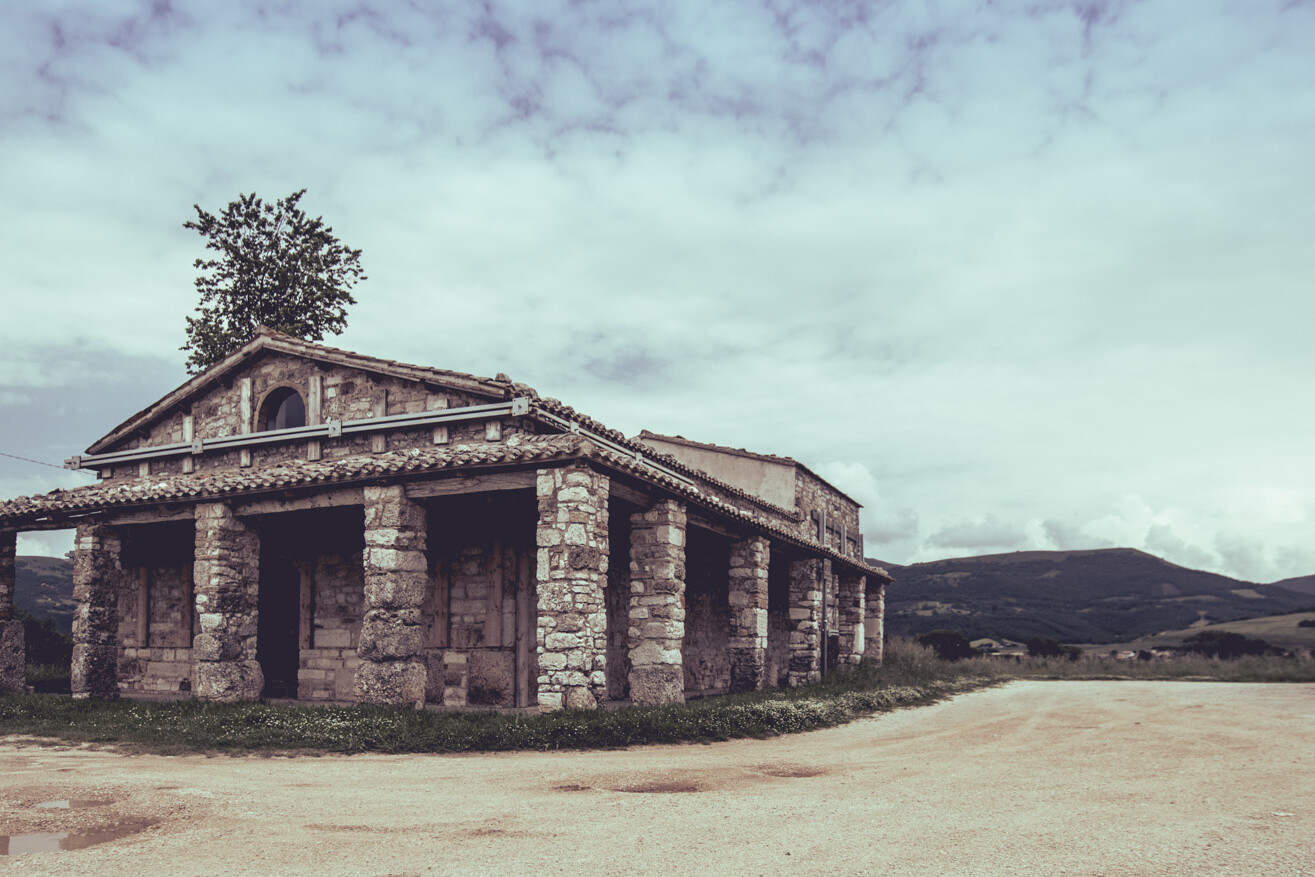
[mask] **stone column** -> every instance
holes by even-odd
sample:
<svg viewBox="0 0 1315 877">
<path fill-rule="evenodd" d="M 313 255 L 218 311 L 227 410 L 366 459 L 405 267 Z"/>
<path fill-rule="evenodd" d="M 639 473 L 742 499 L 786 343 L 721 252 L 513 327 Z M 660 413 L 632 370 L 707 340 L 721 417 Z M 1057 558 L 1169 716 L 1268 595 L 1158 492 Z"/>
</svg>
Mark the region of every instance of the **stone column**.
<svg viewBox="0 0 1315 877">
<path fill-rule="evenodd" d="M 407 497 L 403 486 L 365 487 L 364 576 L 365 609 L 358 647 L 360 661 L 353 681 L 357 702 L 423 708 L 427 681 L 424 628 L 422 614 L 428 576 L 426 555 L 427 521 L 425 509 Z"/>
<path fill-rule="evenodd" d="M 867 596 L 865 611 L 865 638 L 864 661 L 877 666 L 881 665 L 884 657 L 884 627 L 885 583 L 878 583 Z"/>
<path fill-rule="evenodd" d="M 263 693 L 264 677 L 257 658 L 259 568 L 260 542 L 258 534 L 235 515 L 230 507 L 222 503 L 198 504 L 195 513 L 196 533 L 194 567 L 194 593 L 200 625 L 193 641 L 193 691 L 198 700 L 226 702 L 257 700 Z"/>
<path fill-rule="evenodd" d="M 768 540 L 760 536 L 732 543 L 730 550 L 728 598 L 730 613 L 729 647 L 730 655 L 730 690 L 734 692 L 763 689 L 766 682 L 766 655 L 768 616 L 768 571 L 770 548 Z"/>
<path fill-rule="evenodd" d="M 609 558 L 608 511 L 610 479 L 586 466 L 539 470 L 536 485 L 539 516 L 536 531 L 537 556 L 536 571 L 538 603 L 537 613 L 538 705 L 544 711 L 566 708 L 594 708 L 606 697 L 606 612 L 604 591 Z"/>
<path fill-rule="evenodd" d="M 788 617 L 790 622 L 788 684 L 793 687 L 820 681 L 822 606 L 822 589 L 824 581 L 824 563 L 822 559 L 810 558 L 790 562 Z"/>
<path fill-rule="evenodd" d="M 866 576 L 840 573 L 837 594 L 839 625 L 839 646 L 838 663 L 842 665 L 857 665 L 861 663 L 865 650 L 865 632 Z"/>
<path fill-rule="evenodd" d="M 0 694 L 16 693 L 25 690 L 25 636 L 22 622 L 14 617 L 13 604 L 16 571 L 16 531 L 0 531 Z"/>
<path fill-rule="evenodd" d="M 684 702 L 684 673 L 682 659 L 685 614 L 684 603 L 686 564 L 685 552 L 687 517 L 685 504 L 674 500 L 656 500 L 649 509 L 631 515 L 629 623 L 628 644 L 631 666 L 629 676 L 630 698 L 633 705 L 655 705 Z"/>
<path fill-rule="evenodd" d="M 76 605 L 73 623 L 73 642 L 71 676 L 71 689 L 74 697 L 116 698 L 119 694 L 117 682 L 119 602 L 124 576 L 120 563 L 121 541 L 115 528 L 104 524 L 81 524 L 76 529 L 73 580 Z"/>
</svg>

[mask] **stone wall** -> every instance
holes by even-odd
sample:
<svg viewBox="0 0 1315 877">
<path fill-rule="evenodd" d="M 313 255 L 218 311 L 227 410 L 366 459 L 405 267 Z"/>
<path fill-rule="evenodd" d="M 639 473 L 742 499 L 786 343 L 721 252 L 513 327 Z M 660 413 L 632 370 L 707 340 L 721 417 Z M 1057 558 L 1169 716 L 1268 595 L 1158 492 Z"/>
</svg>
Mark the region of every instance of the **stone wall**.
<svg viewBox="0 0 1315 877">
<path fill-rule="evenodd" d="M 424 661 L 425 629 L 422 611 L 426 596 L 428 573 L 426 553 L 427 527 L 425 509 L 410 500 L 401 485 L 365 487 L 364 615 L 359 638 L 358 655 L 361 660 L 354 677 L 354 691 L 357 702 L 422 707 L 425 700 L 427 668 Z"/>
<path fill-rule="evenodd" d="M 610 479 L 582 464 L 560 468 L 539 470 L 536 485 L 538 506 L 536 579 L 537 597 L 538 705 L 544 710 L 596 707 L 606 696 L 606 613 L 604 591 L 609 564 L 608 525 Z"/>
<path fill-rule="evenodd" d="M 521 591 L 520 567 L 525 561 L 525 551 L 506 542 L 507 535 L 489 530 L 479 534 L 463 533 L 461 543 L 434 551 L 435 586 L 446 588 L 445 610 L 435 609 L 431 623 L 445 625 L 438 646 L 428 649 L 428 666 L 440 675 L 429 683 L 428 700 L 450 706 L 479 705 L 509 707 L 515 704 L 517 617 L 517 601 L 530 598 Z"/>
<path fill-rule="evenodd" d="M 839 619 L 839 653 L 836 662 L 842 665 L 857 665 L 861 662 L 865 652 L 866 590 L 866 577 L 849 574 L 840 574 L 837 595 L 837 604 Z"/>
<path fill-rule="evenodd" d="M 260 540 L 258 536 L 222 502 L 197 505 L 194 581 L 199 627 L 193 642 L 194 677 L 193 688 L 198 699 L 226 702 L 258 699 L 263 692 L 264 678 L 257 657 L 257 637 Z"/>
<path fill-rule="evenodd" d="M 310 647 L 299 650 L 298 699 L 312 701 L 349 701 L 353 699 L 355 674 L 360 661 L 357 652 L 364 605 L 363 551 L 346 554 L 327 554 L 316 557 L 311 563 L 312 601 Z"/>
<path fill-rule="evenodd" d="M 125 570 L 126 586 L 119 595 L 119 639 L 122 645 L 119 655 L 118 684 L 120 691 L 164 695 L 176 695 L 191 691 L 192 663 L 192 646 L 195 618 L 191 568 L 170 567 L 135 567 Z M 142 631 L 139 615 L 144 603 L 147 613 L 145 642 L 140 638 Z M 146 589 L 145 599 L 140 595 L 143 585 Z"/>
<path fill-rule="evenodd" d="M 796 490 L 797 506 L 802 515 L 802 521 L 797 525 L 802 533 L 820 541 L 825 537 L 825 544 L 849 557 L 861 559 L 859 538 L 860 534 L 859 505 L 801 467 L 796 468 Z M 825 534 L 819 529 L 820 521 L 818 512 L 826 511 L 826 523 Z"/>
<path fill-rule="evenodd" d="M 866 598 L 865 615 L 866 619 L 865 630 L 864 661 L 879 666 L 883 661 L 884 653 L 885 584 L 877 583 L 869 588 Z"/>
<path fill-rule="evenodd" d="M 686 555 L 687 513 L 684 504 L 670 499 L 655 500 L 650 508 L 631 515 L 630 542 L 629 655 L 630 659 L 629 690 L 631 700 L 634 705 L 652 705 L 683 702 L 685 682 L 681 664 L 686 616 L 685 599 L 687 570 Z"/>
<path fill-rule="evenodd" d="M 769 549 L 768 586 L 768 624 L 765 681 L 767 687 L 779 687 L 787 685 L 790 660 L 790 640 L 793 627 L 789 616 L 790 600 L 790 566 L 788 557 Z"/>
<path fill-rule="evenodd" d="M 306 401 L 308 423 L 358 419 L 484 404 L 492 398 L 350 368 L 328 365 L 281 354 L 267 354 L 246 368 L 233 371 L 230 379 L 191 402 L 192 436 L 203 440 L 258 431 L 262 403 L 269 393 L 281 387 L 294 387 Z M 321 457 L 328 459 L 383 450 L 399 450 L 442 443 L 484 442 L 488 439 L 484 421 L 469 421 L 434 427 L 400 429 L 381 436 L 353 435 L 314 440 Z M 242 465 L 242 451 L 207 452 L 198 457 L 150 461 L 145 473 L 158 475 L 236 468 Z M 144 435 L 131 436 L 111 447 L 115 451 L 187 441 L 186 410 L 178 409 L 151 426 Z M 307 460 L 311 442 L 299 441 L 252 447 L 246 452 L 254 468 L 293 459 Z M 141 477 L 142 464 L 130 463 L 104 469 L 103 478 Z M 499 418 L 501 438 L 517 432 L 534 430 L 520 418 Z M 320 417 L 315 420 L 312 393 L 318 384 Z M 242 404 L 243 381 L 250 380 L 249 403 Z"/>
<path fill-rule="evenodd" d="M 117 666 L 119 649 L 118 636 L 119 632 L 118 615 L 120 596 L 126 585 L 124 571 L 120 565 L 121 545 L 119 532 L 113 527 L 103 524 L 83 524 L 76 527 L 74 560 L 74 598 L 77 604 L 73 621 L 72 692 L 75 697 L 115 698 L 118 694 Z"/>
<path fill-rule="evenodd" d="M 755 537 L 731 543 L 728 576 L 730 687 L 733 692 L 762 689 L 767 683 L 767 666 L 770 545 L 764 537 Z"/>
<path fill-rule="evenodd" d="M 729 548 L 725 540 L 706 531 L 694 529 L 690 534 L 685 595 L 685 619 L 682 645 L 684 687 L 687 696 L 723 693 L 729 689 L 731 680 L 731 665 L 729 653 L 730 610 L 728 596 Z"/>
<path fill-rule="evenodd" d="M 24 631 L 22 623 L 14 617 L 13 599 L 16 573 L 16 533 L 12 531 L 0 531 L 0 694 L 22 692 L 25 684 Z"/>
<path fill-rule="evenodd" d="M 814 559 L 803 559 L 790 562 L 790 579 L 788 615 L 790 622 L 788 684 L 793 687 L 818 681 L 821 677 L 820 651 L 822 584 L 829 573 L 829 561 Z"/>
</svg>

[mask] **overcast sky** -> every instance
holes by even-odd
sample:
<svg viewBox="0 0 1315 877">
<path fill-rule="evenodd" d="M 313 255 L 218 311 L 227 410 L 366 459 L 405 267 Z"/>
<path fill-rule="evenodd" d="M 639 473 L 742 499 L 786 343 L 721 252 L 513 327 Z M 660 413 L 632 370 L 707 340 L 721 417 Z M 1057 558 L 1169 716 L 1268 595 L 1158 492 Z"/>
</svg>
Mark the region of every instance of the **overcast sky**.
<svg viewBox="0 0 1315 877">
<path fill-rule="evenodd" d="M 183 380 L 183 319 L 196 304 L 193 267 L 203 241 L 183 226 L 196 203 L 215 213 L 243 191 L 274 199 L 306 186 L 302 205 L 363 254 L 367 275 L 338 345 L 365 353 L 484 374 L 505 372 L 629 434 L 642 428 L 800 458 L 863 502 L 868 555 L 896 563 L 1010 550 L 1128 546 L 1257 582 L 1315 573 L 1315 344 L 1315 3 L 1305 0 L 646 3 L 147 3 L 14 3 L 0 35 L 0 452 L 59 463 Z M 2 497 L 90 482 L 87 476 L 0 457 Z M 64 552 L 66 535 L 23 538 L 20 552 Z"/>
</svg>

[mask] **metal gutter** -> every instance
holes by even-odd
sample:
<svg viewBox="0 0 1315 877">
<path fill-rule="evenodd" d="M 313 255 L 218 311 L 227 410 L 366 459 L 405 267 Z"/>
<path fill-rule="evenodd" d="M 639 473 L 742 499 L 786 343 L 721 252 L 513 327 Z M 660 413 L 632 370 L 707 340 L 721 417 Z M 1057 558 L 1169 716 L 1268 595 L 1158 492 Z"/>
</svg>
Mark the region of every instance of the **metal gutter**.
<svg viewBox="0 0 1315 877">
<path fill-rule="evenodd" d="M 517 416 L 529 413 L 529 398 L 519 397 L 505 402 L 345 421 L 334 421 L 313 425 L 153 446 L 106 454 L 75 456 L 63 462 L 66 469 L 81 469 L 189 455 L 199 455 L 205 452 L 236 449 L 283 442 L 371 433 L 390 429 L 425 426 L 473 420 L 481 420 L 503 415 Z"/>
</svg>

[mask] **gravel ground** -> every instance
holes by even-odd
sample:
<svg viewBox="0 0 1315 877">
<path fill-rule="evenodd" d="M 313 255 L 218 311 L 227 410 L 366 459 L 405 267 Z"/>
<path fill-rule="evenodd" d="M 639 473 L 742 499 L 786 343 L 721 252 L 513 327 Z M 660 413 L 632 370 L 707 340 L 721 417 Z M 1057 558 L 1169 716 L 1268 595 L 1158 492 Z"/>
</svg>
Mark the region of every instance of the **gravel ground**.
<svg viewBox="0 0 1315 877">
<path fill-rule="evenodd" d="M 8 833 L 127 831 L 125 837 L 81 849 L 0 857 L 0 870 L 15 874 L 686 874 L 1236 874 L 1315 875 L 1315 686 L 1161 682 L 1017 682 L 924 708 L 902 711 L 828 730 L 767 740 L 587 753 L 269 758 L 127 756 L 106 751 L 52 748 L 0 737 L 0 825 Z M 37 808 L 39 802 L 86 802 L 82 808 Z"/>
</svg>

